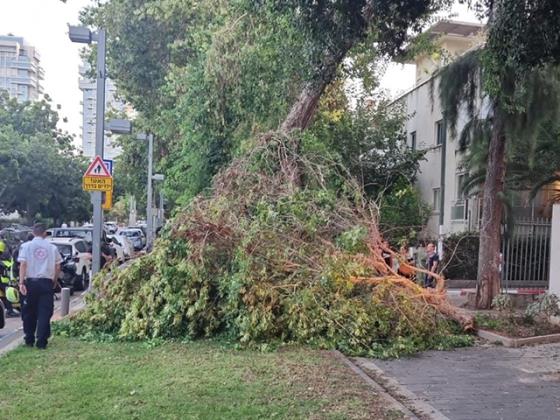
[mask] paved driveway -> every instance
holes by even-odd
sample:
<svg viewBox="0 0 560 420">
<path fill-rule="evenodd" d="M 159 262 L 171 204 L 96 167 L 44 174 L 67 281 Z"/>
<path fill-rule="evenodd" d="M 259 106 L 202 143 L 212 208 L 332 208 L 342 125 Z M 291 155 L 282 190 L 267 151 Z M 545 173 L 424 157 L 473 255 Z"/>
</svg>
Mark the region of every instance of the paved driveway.
<svg viewBox="0 0 560 420">
<path fill-rule="evenodd" d="M 455 420 L 479 420 L 486 419 L 529 420 L 560 419 L 560 343 L 514 349 L 491 346 L 484 346 L 441 352 L 431 351 L 412 358 L 387 361 L 372 361 L 382 370 L 449 418 Z"/>
</svg>

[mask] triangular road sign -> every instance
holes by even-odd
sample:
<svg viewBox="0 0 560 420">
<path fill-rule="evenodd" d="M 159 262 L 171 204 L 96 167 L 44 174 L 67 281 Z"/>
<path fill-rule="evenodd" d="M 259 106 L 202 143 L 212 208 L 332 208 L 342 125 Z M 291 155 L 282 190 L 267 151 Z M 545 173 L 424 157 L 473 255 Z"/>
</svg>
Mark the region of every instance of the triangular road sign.
<svg viewBox="0 0 560 420">
<path fill-rule="evenodd" d="M 84 176 L 103 177 L 111 177 L 110 173 L 100 156 L 96 156 L 96 157 L 93 161 L 89 166 L 84 175 Z"/>
</svg>

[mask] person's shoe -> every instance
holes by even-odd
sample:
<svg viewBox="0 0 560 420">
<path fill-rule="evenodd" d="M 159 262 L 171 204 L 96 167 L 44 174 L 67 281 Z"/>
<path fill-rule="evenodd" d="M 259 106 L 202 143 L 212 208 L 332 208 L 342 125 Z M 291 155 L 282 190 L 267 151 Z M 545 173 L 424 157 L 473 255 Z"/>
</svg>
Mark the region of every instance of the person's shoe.
<svg viewBox="0 0 560 420">
<path fill-rule="evenodd" d="M 6 313 L 6 317 L 9 318 L 21 317 L 20 316 L 20 314 L 14 311 L 7 311 Z"/>
<path fill-rule="evenodd" d="M 46 345 L 42 346 L 37 345 L 36 348 L 40 350 L 46 350 L 47 346 Z"/>
<path fill-rule="evenodd" d="M 34 343 L 27 343 L 26 341 L 25 345 L 26 347 L 30 347 L 30 348 L 34 347 Z"/>
</svg>

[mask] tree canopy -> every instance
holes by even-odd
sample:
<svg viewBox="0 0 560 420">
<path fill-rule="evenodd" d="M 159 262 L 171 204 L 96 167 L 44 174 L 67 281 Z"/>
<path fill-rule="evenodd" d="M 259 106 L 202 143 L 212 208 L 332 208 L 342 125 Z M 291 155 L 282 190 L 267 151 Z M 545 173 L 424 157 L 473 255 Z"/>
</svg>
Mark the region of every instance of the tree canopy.
<svg viewBox="0 0 560 420">
<path fill-rule="evenodd" d="M 15 99 L 10 99 L 6 93 L 0 93 L 0 211 L 5 212 L 17 211 L 29 220 L 36 217 L 49 218 L 56 222 L 74 220 L 82 221 L 89 219 L 90 206 L 89 196 L 81 190 L 81 177 L 87 165 L 84 159 L 76 154 L 72 144 L 72 136 L 57 129 L 58 113 L 52 109 L 49 99 L 33 102 L 18 103 Z"/>
<path fill-rule="evenodd" d="M 121 94 L 139 112 L 149 130 L 155 133 L 158 159 L 158 170 L 166 174 L 165 191 L 171 203 L 185 203 L 209 186 L 214 175 L 233 158 L 250 148 L 255 134 L 278 128 L 306 85 L 320 86 L 318 93 L 338 74 L 343 56 L 353 57 L 352 76 L 359 70 L 365 80 L 370 80 L 375 72 L 376 58 L 395 54 L 408 36 L 421 28 L 434 11 L 450 3 L 446 0 L 410 0 L 397 3 L 384 0 L 339 0 L 334 2 L 251 0 L 228 2 L 213 0 L 202 2 L 190 0 L 123 0 L 105 2 L 89 9 L 82 18 L 85 23 L 106 28 L 109 34 L 108 61 L 110 77 L 115 80 Z"/>
</svg>

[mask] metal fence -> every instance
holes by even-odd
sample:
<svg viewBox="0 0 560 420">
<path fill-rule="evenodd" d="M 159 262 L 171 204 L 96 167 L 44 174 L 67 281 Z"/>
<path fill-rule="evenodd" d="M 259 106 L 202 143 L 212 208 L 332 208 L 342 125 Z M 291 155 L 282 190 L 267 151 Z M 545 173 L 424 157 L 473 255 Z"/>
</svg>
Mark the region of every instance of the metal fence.
<svg viewBox="0 0 560 420">
<path fill-rule="evenodd" d="M 505 228 L 502 241 L 502 288 L 521 287 L 548 287 L 549 277 L 551 222 L 547 219 L 528 219 L 517 219 L 513 225 Z"/>
</svg>

